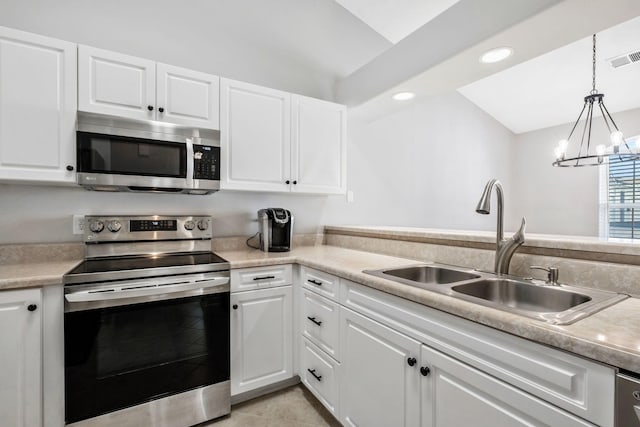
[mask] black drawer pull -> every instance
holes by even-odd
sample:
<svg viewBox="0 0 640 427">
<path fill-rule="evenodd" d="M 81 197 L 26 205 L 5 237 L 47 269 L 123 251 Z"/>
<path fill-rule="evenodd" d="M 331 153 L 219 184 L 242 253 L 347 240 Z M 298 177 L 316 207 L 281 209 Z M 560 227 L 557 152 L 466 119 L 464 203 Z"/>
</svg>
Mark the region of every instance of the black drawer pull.
<svg viewBox="0 0 640 427">
<path fill-rule="evenodd" d="M 311 317 L 307 316 L 308 319 L 315 324 L 319 326 L 321 326 L 322 322 L 323 321 L 317 321 L 315 317 Z"/>
<path fill-rule="evenodd" d="M 316 370 L 314 369 L 307 369 L 309 373 L 311 373 L 316 380 L 321 381 L 322 377 L 321 375 L 316 375 Z"/>
<path fill-rule="evenodd" d="M 407 362 L 409 366 L 413 367 L 417 362 L 416 358 L 415 358 L 412 357 L 407 359 Z"/>
<path fill-rule="evenodd" d="M 306 280 L 310 283 L 311 283 L 317 286 L 322 286 L 322 282 L 317 281 L 313 279 L 310 279 Z"/>
<path fill-rule="evenodd" d="M 421 375 L 424 376 L 428 376 L 430 372 L 430 368 L 426 367 L 421 367 L 420 370 Z"/>
<path fill-rule="evenodd" d="M 254 277 L 253 280 L 256 281 L 260 280 L 275 279 L 275 276 L 262 276 L 260 277 Z"/>
</svg>

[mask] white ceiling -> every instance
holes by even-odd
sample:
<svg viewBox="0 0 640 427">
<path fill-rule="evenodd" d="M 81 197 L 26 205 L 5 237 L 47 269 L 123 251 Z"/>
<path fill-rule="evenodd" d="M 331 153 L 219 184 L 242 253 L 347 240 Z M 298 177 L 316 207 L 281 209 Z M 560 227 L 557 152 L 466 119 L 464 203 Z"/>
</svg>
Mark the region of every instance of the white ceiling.
<svg viewBox="0 0 640 427">
<path fill-rule="evenodd" d="M 459 1 L 459 0 L 342 0 L 334 0 L 346 9 L 388 40 L 395 44 L 438 15 Z"/>
<path fill-rule="evenodd" d="M 509 68 L 460 88 L 459 92 L 515 133 L 521 133 L 575 121 L 582 107 L 584 97 L 591 89 L 591 37 L 587 37 Z M 640 50 L 640 16 L 597 33 L 597 75 L 596 88 L 605 95 L 604 102 L 611 113 L 640 107 L 640 62 L 616 68 L 609 64 L 608 59 L 622 54 Z"/>
</svg>

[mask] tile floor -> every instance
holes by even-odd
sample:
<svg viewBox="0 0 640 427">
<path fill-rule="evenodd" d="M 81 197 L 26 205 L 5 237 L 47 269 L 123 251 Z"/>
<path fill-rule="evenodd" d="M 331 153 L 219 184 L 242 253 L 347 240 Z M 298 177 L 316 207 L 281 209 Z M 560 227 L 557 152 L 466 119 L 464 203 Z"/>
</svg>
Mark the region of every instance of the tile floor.
<svg viewBox="0 0 640 427">
<path fill-rule="evenodd" d="M 307 389 L 299 384 L 288 388 L 232 406 L 231 415 L 207 424 L 203 424 L 202 427 L 328 427 L 337 427 L 341 425 L 333 417 Z"/>
</svg>

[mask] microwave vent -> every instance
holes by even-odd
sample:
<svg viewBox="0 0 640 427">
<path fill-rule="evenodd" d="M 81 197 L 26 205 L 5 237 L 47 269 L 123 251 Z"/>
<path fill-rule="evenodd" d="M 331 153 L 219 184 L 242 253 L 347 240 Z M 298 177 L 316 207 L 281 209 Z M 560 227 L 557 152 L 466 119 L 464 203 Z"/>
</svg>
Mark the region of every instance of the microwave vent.
<svg viewBox="0 0 640 427">
<path fill-rule="evenodd" d="M 610 64 L 615 68 L 618 68 L 636 62 L 640 62 L 640 50 L 638 50 L 633 52 L 621 55 L 616 57 L 609 60 Z"/>
</svg>

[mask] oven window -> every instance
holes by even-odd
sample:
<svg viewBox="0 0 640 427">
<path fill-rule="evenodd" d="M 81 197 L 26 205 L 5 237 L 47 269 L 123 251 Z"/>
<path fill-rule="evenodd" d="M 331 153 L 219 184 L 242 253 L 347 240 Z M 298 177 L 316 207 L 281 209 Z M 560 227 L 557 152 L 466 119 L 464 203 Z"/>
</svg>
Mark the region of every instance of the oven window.
<svg viewBox="0 0 640 427">
<path fill-rule="evenodd" d="M 65 313 L 65 353 L 66 423 L 74 422 L 162 397 L 229 379 L 229 292 L 202 296 L 76 312 Z"/>
<path fill-rule="evenodd" d="M 186 145 L 182 143 L 157 141 L 144 139 L 106 135 L 83 132 L 77 132 L 77 159 L 79 172 L 150 176 L 182 178 L 186 178 Z"/>
</svg>

